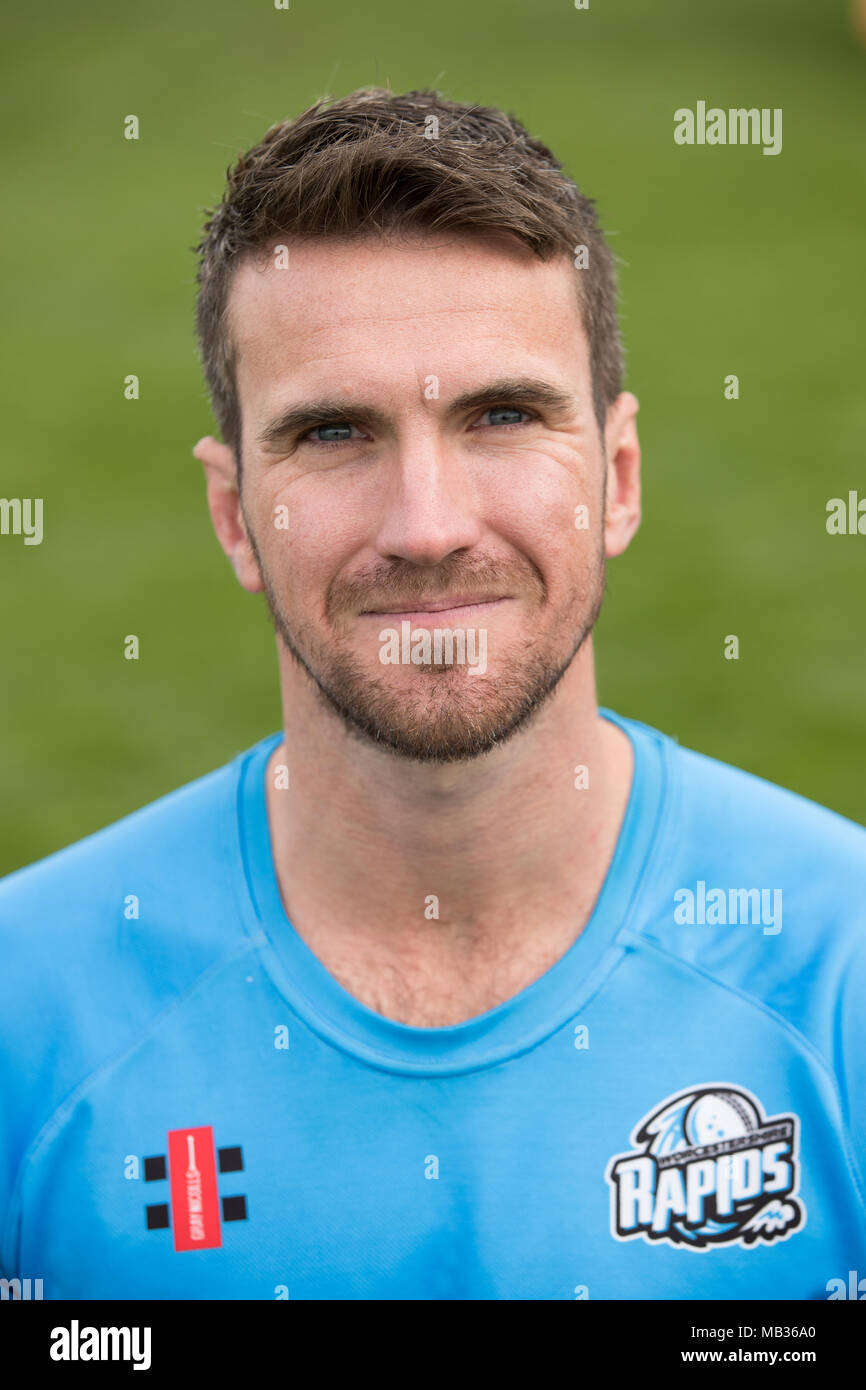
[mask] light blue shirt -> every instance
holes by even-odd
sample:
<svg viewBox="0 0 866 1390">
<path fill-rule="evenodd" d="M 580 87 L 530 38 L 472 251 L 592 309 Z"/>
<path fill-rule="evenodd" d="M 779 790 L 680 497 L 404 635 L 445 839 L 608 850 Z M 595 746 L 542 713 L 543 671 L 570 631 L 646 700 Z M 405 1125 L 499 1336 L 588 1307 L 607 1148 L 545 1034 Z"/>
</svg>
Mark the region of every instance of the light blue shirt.
<svg viewBox="0 0 866 1390">
<path fill-rule="evenodd" d="M 388 1020 L 349 995 L 310 951 L 285 916 L 271 855 L 263 776 L 276 733 L 217 771 L 0 883 L 0 1267 L 7 1277 L 42 1279 L 45 1298 L 276 1299 L 826 1299 L 828 1282 L 866 1269 L 866 831 L 798 796 L 689 750 L 642 724 L 602 711 L 631 737 L 636 775 L 615 852 L 590 920 L 565 955 L 537 981 L 492 1011 L 455 1026 L 423 1029 Z"/>
</svg>

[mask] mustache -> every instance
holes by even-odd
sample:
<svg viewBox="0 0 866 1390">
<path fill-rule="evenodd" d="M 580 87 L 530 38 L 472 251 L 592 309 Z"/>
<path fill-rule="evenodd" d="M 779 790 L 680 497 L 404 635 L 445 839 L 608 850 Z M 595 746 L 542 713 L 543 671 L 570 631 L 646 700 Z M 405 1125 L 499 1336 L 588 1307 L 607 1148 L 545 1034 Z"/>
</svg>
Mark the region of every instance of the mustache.
<svg viewBox="0 0 866 1390">
<path fill-rule="evenodd" d="M 545 596 L 546 588 L 542 575 L 530 561 L 520 564 L 495 557 L 471 560 L 464 556 L 455 556 L 436 566 L 422 567 L 408 561 L 374 565 L 347 577 L 337 577 L 329 587 L 326 606 L 330 620 L 371 608 L 386 609 L 391 601 L 404 604 L 409 600 L 425 601 L 443 595 L 471 592 L 480 596 L 494 598 L 505 592 L 531 593 L 540 599 Z"/>
</svg>

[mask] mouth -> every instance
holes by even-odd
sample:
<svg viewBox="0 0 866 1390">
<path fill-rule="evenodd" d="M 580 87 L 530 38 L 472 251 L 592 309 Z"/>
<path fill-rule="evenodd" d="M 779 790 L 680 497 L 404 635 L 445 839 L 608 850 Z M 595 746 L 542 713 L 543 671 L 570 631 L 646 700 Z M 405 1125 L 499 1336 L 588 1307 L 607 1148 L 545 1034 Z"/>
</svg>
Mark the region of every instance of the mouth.
<svg viewBox="0 0 866 1390">
<path fill-rule="evenodd" d="M 432 620 L 439 622 L 465 622 L 489 616 L 493 611 L 510 601 L 506 596 L 481 598 L 467 596 L 432 599 L 410 607 L 397 606 L 389 609 L 363 610 L 359 616 L 375 618 L 380 620 L 408 621 L 422 626 L 430 624 Z"/>
</svg>

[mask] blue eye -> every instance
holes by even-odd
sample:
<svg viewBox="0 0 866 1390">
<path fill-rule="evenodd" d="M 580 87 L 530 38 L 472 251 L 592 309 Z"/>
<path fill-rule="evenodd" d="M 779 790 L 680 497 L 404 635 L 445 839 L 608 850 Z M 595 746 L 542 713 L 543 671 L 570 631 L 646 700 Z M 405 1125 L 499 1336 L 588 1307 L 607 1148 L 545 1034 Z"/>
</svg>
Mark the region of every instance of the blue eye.
<svg viewBox="0 0 866 1390">
<path fill-rule="evenodd" d="M 512 407 L 492 407 L 485 414 L 491 418 L 489 422 L 493 427 L 521 423 L 521 417 L 525 416 L 526 412 L 518 408 Z"/>
<path fill-rule="evenodd" d="M 352 437 L 353 426 L 349 422 L 339 423 L 314 427 L 309 433 L 307 437 L 314 437 L 316 441 L 326 443 L 341 442 Z"/>
</svg>

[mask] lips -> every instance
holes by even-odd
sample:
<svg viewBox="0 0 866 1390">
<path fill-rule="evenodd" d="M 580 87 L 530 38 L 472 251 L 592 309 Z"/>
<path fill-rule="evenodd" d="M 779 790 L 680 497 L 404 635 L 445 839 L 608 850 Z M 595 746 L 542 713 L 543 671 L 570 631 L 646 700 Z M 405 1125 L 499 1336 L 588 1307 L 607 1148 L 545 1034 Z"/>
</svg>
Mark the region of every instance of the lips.
<svg viewBox="0 0 866 1390">
<path fill-rule="evenodd" d="M 453 596 L 416 602 L 411 604 L 396 604 L 385 609 L 363 610 L 361 615 L 384 616 L 403 616 L 447 612 L 461 609 L 488 606 L 504 601 L 504 596 Z"/>
</svg>

